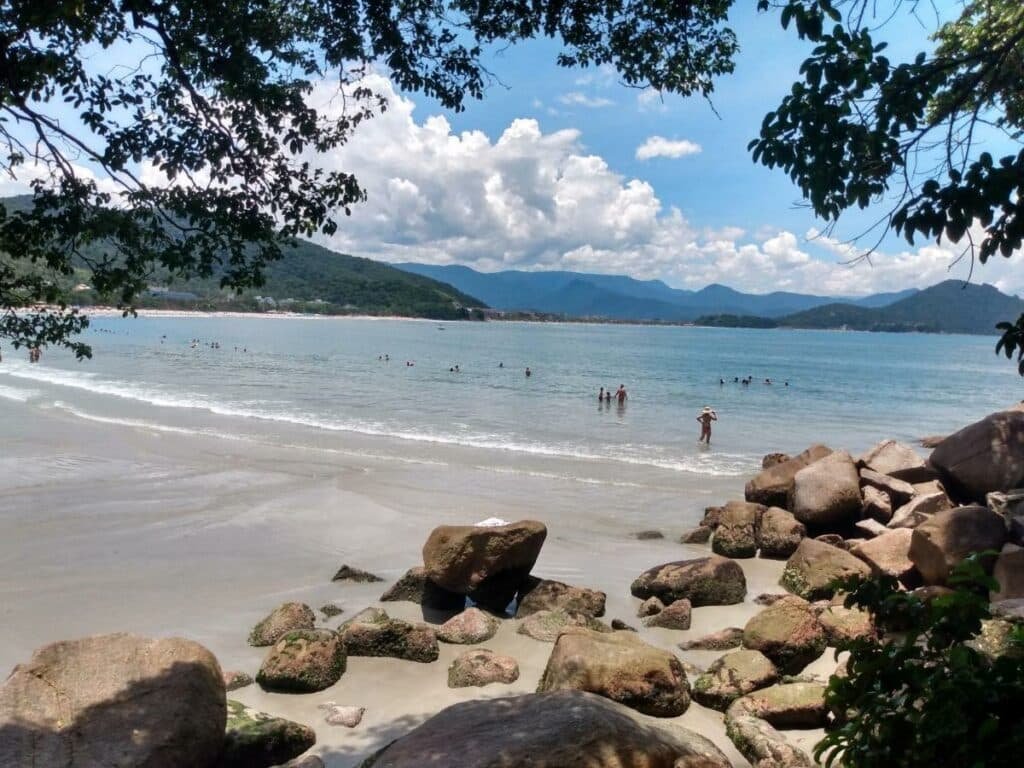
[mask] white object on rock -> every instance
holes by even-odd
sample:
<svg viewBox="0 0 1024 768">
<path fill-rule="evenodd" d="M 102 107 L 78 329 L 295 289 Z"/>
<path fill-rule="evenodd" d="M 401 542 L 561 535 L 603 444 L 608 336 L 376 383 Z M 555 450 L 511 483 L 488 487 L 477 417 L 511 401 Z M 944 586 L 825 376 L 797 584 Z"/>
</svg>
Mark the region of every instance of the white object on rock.
<svg viewBox="0 0 1024 768">
<path fill-rule="evenodd" d="M 500 518 L 492 517 L 479 522 L 475 523 L 475 527 L 498 527 L 508 525 L 511 523 Z"/>
</svg>

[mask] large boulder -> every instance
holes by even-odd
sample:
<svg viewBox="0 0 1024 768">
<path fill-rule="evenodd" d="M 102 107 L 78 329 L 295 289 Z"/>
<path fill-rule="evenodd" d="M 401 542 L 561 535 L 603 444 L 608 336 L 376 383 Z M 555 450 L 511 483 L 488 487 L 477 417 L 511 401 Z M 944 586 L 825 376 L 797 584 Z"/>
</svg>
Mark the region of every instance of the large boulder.
<svg viewBox="0 0 1024 768">
<path fill-rule="evenodd" d="M 746 648 L 759 651 L 769 658 L 783 674 L 798 674 L 808 664 L 821 656 L 826 648 L 826 633 L 812 607 L 806 600 L 792 595 L 784 597 L 751 618 L 745 626 L 743 643 Z"/>
<path fill-rule="evenodd" d="M 503 525 L 484 525 L 440 526 L 433 530 L 423 548 L 424 567 L 429 580 L 447 591 L 467 596 L 480 604 L 503 611 L 524 585 L 538 557 L 547 534 L 545 524 L 535 521 L 525 520 Z"/>
<path fill-rule="evenodd" d="M 465 651 L 453 661 L 448 670 L 448 684 L 449 688 L 470 687 L 480 687 L 494 683 L 511 684 L 519 678 L 519 664 L 512 656 L 500 655 L 488 649 L 479 648 Z"/>
<path fill-rule="evenodd" d="M 288 632 L 299 630 L 313 630 L 315 623 L 315 614 L 308 605 L 297 602 L 287 602 L 277 607 L 251 630 L 248 640 L 249 644 L 256 647 L 264 647 L 273 645 Z"/>
<path fill-rule="evenodd" d="M 897 579 L 909 588 L 918 586 L 920 578 L 909 555 L 910 546 L 913 532 L 910 528 L 898 528 L 873 538 L 859 543 L 851 549 L 851 553 L 865 562 L 874 574 L 884 574 Z"/>
<path fill-rule="evenodd" d="M 912 483 L 921 482 L 928 479 L 929 472 L 923 459 L 913 447 L 893 440 L 883 440 L 857 459 L 859 464 L 875 472 Z"/>
<path fill-rule="evenodd" d="M 991 550 L 999 551 L 1006 539 L 1007 533 L 1003 517 L 985 507 L 967 506 L 938 513 L 913 530 L 909 555 L 926 584 L 945 584 L 951 569 L 966 558 L 969 554 Z"/>
<path fill-rule="evenodd" d="M 360 768 L 422 768 L 426 766 L 457 766 L 461 768 L 562 768 L 581 766 L 588 768 L 732 768 L 728 759 L 708 739 L 673 723 L 646 717 L 596 695 L 567 690 L 514 697 L 468 701 L 450 706 L 364 762 Z"/>
<path fill-rule="evenodd" d="M 716 555 L 712 556 L 663 564 L 645 571 L 631 585 L 631 594 L 641 599 L 657 597 L 666 605 L 680 599 L 688 599 L 693 607 L 712 605 L 730 605 L 742 602 L 746 594 L 746 581 L 741 567 L 733 560 Z"/>
<path fill-rule="evenodd" d="M 862 504 L 859 475 L 852 457 L 845 451 L 836 451 L 802 468 L 795 474 L 788 507 L 797 519 L 811 529 L 819 532 L 837 528 L 843 528 L 858 518 Z"/>
<path fill-rule="evenodd" d="M 761 518 L 765 510 L 763 505 L 742 501 L 730 501 L 721 510 L 718 523 L 712 541 L 712 552 L 726 557 L 747 558 L 754 557 L 757 552 L 758 532 Z"/>
<path fill-rule="evenodd" d="M 689 684 L 680 660 L 671 653 L 643 642 L 635 634 L 626 632 L 603 633 L 581 628 L 571 628 L 565 630 L 557 639 L 538 687 L 538 692 L 565 690 L 586 691 L 600 695 L 648 715 L 660 717 L 675 717 L 685 712 L 690 702 Z"/>
<path fill-rule="evenodd" d="M 986 494 L 996 491 L 1006 491 L 1024 486 L 1024 411 L 1005 411 L 992 414 L 964 428 L 942 441 L 932 452 L 929 462 L 938 472 L 947 491 L 955 498 L 961 501 L 984 503 Z"/>
<path fill-rule="evenodd" d="M 834 594 L 833 580 L 857 575 L 865 577 L 870 576 L 870 569 L 864 562 L 843 549 L 812 539 L 804 538 L 787 562 L 780 581 L 781 585 L 794 594 L 809 600 L 829 598 Z"/>
<path fill-rule="evenodd" d="M 932 493 L 917 495 L 912 500 L 896 509 L 887 524 L 890 529 L 906 528 L 912 529 L 929 519 L 933 515 L 953 508 L 953 503 L 944 491 L 938 491 Z"/>
<path fill-rule="evenodd" d="M 319 691 L 329 687 L 339 680 L 346 668 L 346 651 L 340 636 L 335 631 L 323 630 L 300 630 L 288 633 L 276 643 L 266 656 L 256 677 L 257 683 L 266 690 L 285 692 L 306 693 Z"/>
<path fill-rule="evenodd" d="M 425 663 L 436 661 L 439 654 L 437 635 L 434 629 L 424 624 L 390 618 L 386 613 L 381 612 L 375 616 L 345 624 L 339 629 L 348 656 L 387 657 Z"/>
<path fill-rule="evenodd" d="M 736 700 L 729 708 L 732 718 L 742 714 L 759 718 L 778 728 L 817 728 L 826 725 L 829 710 L 826 705 L 825 697 L 826 687 L 822 683 L 806 682 L 792 682 L 758 689 Z"/>
<path fill-rule="evenodd" d="M 864 488 L 871 488 L 884 493 L 891 503 L 891 507 L 898 507 L 910 501 L 916 494 L 914 486 L 906 482 L 875 471 L 869 468 L 863 468 L 859 474 L 861 483 Z"/>
<path fill-rule="evenodd" d="M 524 617 L 541 610 L 561 610 L 598 617 L 603 616 L 605 612 L 606 594 L 600 591 L 566 584 L 558 581 L 528 577 L 519 595 L 517 617 Z"/>
<path fill-rule="evenodd" d="M 224 750 L 217 768 L 265 768 L 276 766 L 302 754 L 316 743 L 316 734 L 310 727 L 249 708 L 237 701 L 227 701 L 227 723 L 224 742 Z"/>
<path fill-rule="evenodd" d="M 999 589 L 991 593 L 991 598 L 993 602 L 1004 600 L 1013 600 L 1024 598 L 1024 548 L 1007 542 L 995 562 L 992 575 L 999 585 Z"/>
<path fill-rule="evenodd" d="M 847 608 L 842 605 L 830 605 L 818 612 L 818 618 L 825 632 L 827 645 L 835 647 L 856 640 L 873 638 L 877 632 L 869 612 L 859 608 Z"/>
<path fill-rule="evenodd" d="M 138 768 L 176 768 L 180 766 L 214 767 L 224 744 L 226 701 L 222 672 L 215 657 L 200 644 L 179 638 L 152 639 L 129 634 L 110 634 L 54 643 L 36 650 L 28 662 L 17 665 L 0 689 L 0 764 L 6 768 L 37 766 L 49 768 Z"/>
<path fill-rule="evenodd" d="M 539 611 L 530 615 L 518 625 L 516 632 L 542 642 L 554 642 L 564 629 L 570 627 L 583 627 L 600 632 L 610 632 L 612 629 L 599 620 L 586 614 L 572 613 L 563 610 Z"/>
<path fill-rule="evenodd" d="M 476 607 L 470 607 L 450 619 L 438 627 L 436 631 L 438 640 L 448 643 L 459 644 L 473 644 L 483 642 L 493 637 L 496 633 L 500 626 L 500 620 Z"/>
<path fill-rule="evenodd" d="M 406 601 L 443 611 L 459 611 L 467 604 L 465 596 L 444 589 L 431 582 L 427 577 L 425 567 L 417 566 L 410 569 L 394 584 L 383 593 L 379 599 L 383 602 Z"/>
<path fill-rule="evenodd" d="M 759 532 L 759 545 L 762 558 L 787 558 L 795 551 L 799 544 L 807 535 L 806 527 L 787 510 L 777 507 L 769 507 L 762 516 Z"/>
<path fill-rule="evenodd" d="M 692 696 L 699 703 L 710 708 L 723 711 L 736 699 L 759 688 L 766 687 L 778 681 L 780 675 L 774 664 L 761 652 L 753 650 L 736 650 L 719 658 L 694 682 Z"/>
<path fill-rule="evenodd" d="M 831 453 L 831 449 L 823 445 L 815 444 L 791 459 L 773 465 L 763 470 L 745 485 L 745 500 L 769 506 L 786 507 L 796 473 L 805 467 Z"/>
</svg>

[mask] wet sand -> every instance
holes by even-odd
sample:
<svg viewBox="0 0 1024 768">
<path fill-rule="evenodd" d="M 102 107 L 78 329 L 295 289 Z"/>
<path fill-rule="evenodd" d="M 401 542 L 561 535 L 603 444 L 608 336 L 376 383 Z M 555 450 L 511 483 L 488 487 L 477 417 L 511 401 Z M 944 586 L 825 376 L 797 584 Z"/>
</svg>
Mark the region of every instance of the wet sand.
<svg viewBox="0 0 1024 768">
<path fill-rule="evenodd" d="M 390 583 L 420 560 L 420 547 L 432 528 L 441 523 L 471 523 L 490 517 L 539 519 L 547 524 L 550 533 L 534 573 L 543 576 L 608 592 L 608 615 L 638 627 L 645 640 L 664 647 L 729 626 L 741 626 L 760 609 L 751 600 L 761 592 L 777 592 L 781 562 L 741 560 L 748 582 L 748 601 L 740 606 L 695 608 L 691 631 L 642 628 L 628 585 L 641 571 L 659 563 L 705 555 L 707 547 L 674 543 L 680 533 L 698 522 L 705 505 L 742 497 L 743 479 L 692 476 L 669 490 L 582 482 L 536 473 L 480 468 L 460 454 L 434 452 L 434 462 L 421 449 L 413 456 L 327 452 L 313 446 L 286 446 L 85 421 L 58 409 L 40 410 L 0 398 L 0 675 L 46 642 L 100 632 L 129 631 L 150 635 L 181 635 L 201 642 L 215 652 L 224 668 L 255 673 L 266 650 L 246 646 L 248 630 L 278 603 L 297 599 L 315 608 L 334 602 L 345 614 L 321 623 L 331 627 L 376 601 L 387 584 L 339 584 L 329 580 L 342 563 L 373 571 Z M 447 664 L 466 647 L 441 644 L 441 659 L 429 665 L 390 659 L 349 658 L 347 672 L 333 688 L 311 695 L 269 694 L 252 685 L 229 695 L 242 702 L 313 726 L 319 739 L 315 750 L 331 768 L 348 768 L 452 702 L 534 691 L 552 646 L 517 634 L 512 619 L 484 646 L 519 659 L 521 674 L 516 684 L 452 690 L 446 684 Z M 726 740 L 720 714 L 695 704 L 677 721 L 710 737 L 740 766 L 747 764 Z M 328 701 L 367 707 L 362 724 L 354 729 L 326 725 L 317 706 Z M 382 604 L 398 618 L 422 619 L 421 608 L 408 602 Z M 684 659 L 704 668 L 721 652 L 677 652 Z M 664 531 L 665 540 L 637 541 L 630 534 L 650 527 Z M 830 651 L 807 671 L 828 674 L 835 665 Z M 803 732 L 799 742 L 811 745 L 817 732 Z"/>
</svg>

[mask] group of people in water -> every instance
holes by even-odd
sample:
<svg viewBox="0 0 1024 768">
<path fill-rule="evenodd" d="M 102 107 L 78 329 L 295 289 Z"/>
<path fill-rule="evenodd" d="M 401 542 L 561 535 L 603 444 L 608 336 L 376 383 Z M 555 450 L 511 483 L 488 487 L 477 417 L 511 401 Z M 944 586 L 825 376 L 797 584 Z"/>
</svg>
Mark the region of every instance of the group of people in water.
<svg viewBox="0 0 1024 768">
<path fill-rule="evenodd" d="M 747 386 L 751 384 L 753 380 L 753 376 L 748 376 L 741 379 L 740 377 L 734 377 L 733 383 L 738 383 L 742 385 Z M 774 383 L 771 378 L 765 378 L 762 384 L 771 385 Z M 720 378 L 719 382 L 720 386 L 724 385 L 726 382 L 724 378 Z M 785 381 L 783 386 L 788 387 L 789 385 L 788 381 Z"/>
<path fill-rule="evenodd" d="M 601 387 L 598 394 L 598 403 L 612 403 L 613 396 L 619 406 L 624 406 L 628 396 L 625 386 L 621 384 L 618 389 L 613 395 L 611 388 L 607 390 L 603 387 Z"/>
</svg>

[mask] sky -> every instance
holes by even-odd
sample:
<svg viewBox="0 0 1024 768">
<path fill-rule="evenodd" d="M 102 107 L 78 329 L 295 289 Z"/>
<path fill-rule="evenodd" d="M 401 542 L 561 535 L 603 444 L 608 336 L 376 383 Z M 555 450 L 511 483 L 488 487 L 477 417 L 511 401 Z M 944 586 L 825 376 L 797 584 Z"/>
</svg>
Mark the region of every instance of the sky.
<svg viewBox="0 0 1024 768">
<path fill-rule="evenodd" d="M 388 98 L 390 109 L 359 127 L 347 146 L 329 155 L 308 158 L 320 166 L 353 172 L 369 194 L 368 201 L 339 219 L 338 233 L 318 241 L 332 249 L 379 260 L 463 264 L 483 271 L 561 269 L 662 279 L 671 286 L 695 289 L 716 282 L 754 293 L 785 290 L 826 295 L 850 296 L 928 286 L 950 277 L 967 279 L 972 265 L 955 246 L 920 243 L 913 246 L 890 235 L 870 259 L 847 263 L 875 241 L 873 237 L 847 244 L 885 212 L 883 208 L 848 215 L 828 238 L 784 172 L 754 165 L 745 146 L 757 133 L 762 119 L 788 91 L 809 49 L 780 28 L 777 14 L 756 14 L 753 2 L 739 2 L 731 22 L 742 46 L 734 73 L 718 79 L 712 103 L 625 87 L 611 68 L 563 69 L 554 64 L 559 47 L 552 41 L 535 41 L 488 54 L 485 64 L 500 80 L 458 114 L 421 95 L 398 92 L 382 68 L 364 82 Z M 885 28 L 893 57 L 927 48 L 930 20 L 900 17 Z M 1024 272 L 1014 260 L 975 266 L 973 282 L 989 282 L 1010 293 L 1024 292 Z M 315 106 L 336 110 L 335 83 L 325 81 L 311 99 Z M 0 193 L 16 191 L 9 182 L 0 182 Z"/>
</svg>

